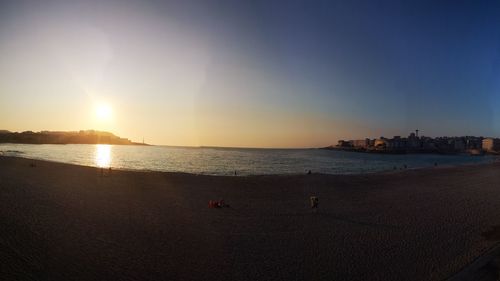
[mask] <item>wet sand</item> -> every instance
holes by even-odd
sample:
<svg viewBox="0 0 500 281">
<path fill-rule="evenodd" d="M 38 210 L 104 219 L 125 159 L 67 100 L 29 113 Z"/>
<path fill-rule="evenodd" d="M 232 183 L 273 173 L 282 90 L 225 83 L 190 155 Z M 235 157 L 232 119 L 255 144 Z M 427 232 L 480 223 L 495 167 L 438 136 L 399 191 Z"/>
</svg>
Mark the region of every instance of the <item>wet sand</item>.
<svg viewBox="0 0 500 281">
<path fill-rule="evenodd" d="M 102 176 L 100 169 L 64 164 L 0 156 L 0 275 L 5 280 L 442 280 L 446 278 L 488 280 L 498 274 L 490 259 L 484 259 L 486 253 L 494 253 L 500 237 L 500 188 L 500 164 L 414 170 L 391 173 L 345 176 L 323 175 L 220 177 L 158 172 L 106 171 Z M 222 198 L 229 204 L 230 208 L 208 209 L 208 201 Z M 308 206 L 310 194 L 319 196 L 319 209 L 314 213 Z M 469 266 L 481 257 L 487 262 L 473 268 Z"/>
</svg>

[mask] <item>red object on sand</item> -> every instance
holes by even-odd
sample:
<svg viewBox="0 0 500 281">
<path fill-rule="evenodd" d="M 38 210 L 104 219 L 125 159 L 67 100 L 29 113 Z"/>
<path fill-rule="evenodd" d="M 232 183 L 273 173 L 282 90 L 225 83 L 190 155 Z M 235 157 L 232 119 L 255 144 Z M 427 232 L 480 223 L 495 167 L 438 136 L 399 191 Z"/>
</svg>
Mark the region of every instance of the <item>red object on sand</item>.
<svg viewBox="0 0 500 281">
<path fill-rule="evenodd" d="M 211 200 L 209 201 L 208 206 L 210 208 L 220 208 L 225 207 L 227 206 L 224 201 L 224 200 L 220 199 L 222 200 L 217 201 Z"/>
</svg>

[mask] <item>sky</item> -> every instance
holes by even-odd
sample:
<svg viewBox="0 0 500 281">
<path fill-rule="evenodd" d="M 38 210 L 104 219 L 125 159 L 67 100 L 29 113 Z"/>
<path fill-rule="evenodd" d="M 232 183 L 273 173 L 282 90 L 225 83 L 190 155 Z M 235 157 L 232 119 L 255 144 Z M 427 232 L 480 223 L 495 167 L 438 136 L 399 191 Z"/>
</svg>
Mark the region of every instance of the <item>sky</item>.
<svg viewBox="0 0 500 281">
<path fill-rule="evenodd" d="M 471 135 L 500 137 L 500 1 L 229 1 L 147 1 L 0 1 L 0 128 L 13 131 L 40 130 L 74 131 L 84 129 L 106 130 L 135 141 L 166 145 L 252 147 L 316 147 L 334 144 L 340 139 L 348 139 L 405 136 L 416 129 L 426 136 L 454 136 Z"/>
</svg>

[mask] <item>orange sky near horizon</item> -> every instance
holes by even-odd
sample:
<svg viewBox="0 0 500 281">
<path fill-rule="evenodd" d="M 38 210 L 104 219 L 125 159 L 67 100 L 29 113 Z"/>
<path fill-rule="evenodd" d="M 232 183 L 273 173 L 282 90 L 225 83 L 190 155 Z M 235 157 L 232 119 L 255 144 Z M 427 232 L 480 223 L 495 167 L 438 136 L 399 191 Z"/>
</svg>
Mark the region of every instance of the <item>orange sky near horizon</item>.
<svg viewBox="0 0 500 281">
<path fill-rule="evenodd" d="M 251 55 L 243 53 L 237 48 L 221 56 L 214 49 L 213 39 L 173 19 L 162 17 L 147 9 L 131 4 L 122 6 L 113 11 L 113 17 L 109 18 L 111 7 L 104 5 L 98 14 L 70 4 L 59 4 L 53 7 L 44 6 L 36 10 L 20 10 L 16 17 L 4 19 L 0 40 L 5 43 L 0 49 L 3 62 L 0 66 L 0 129 L 15 131 L 34 131 L 49 130 L 70 131 L 91 129 L 110 131 L 117 135 L 139 142 L 144 138 L 147 143 L 162 145 L 251 147 L 313 147 L 330 145 L 343 136 L 354 136 L 348 128 L 354 125 L 336 119 L 330 114 L 314 110 L 314 103 L 295 89 L 276 71 L 259 62 Z M 101 104 L 108 104 L 113 115 L 105 120 L 96 116 L 96 108 Z M 135 8 L 135 18 L 130 19 L 125 15 Z M 67 15 L 62 17 L 53 17 L 54 12 Z"/>
<path fill-rule="evenodd" d="M 144 137 L 146 143 L 158 145 L 194 146 L 258 147 L 281 148 L 319 147 L 335 143 L 338 135 L 350 135 L 349 126 L 341 123 L 337 123 L 327 117 L 296 115 L 292 112 L 262 111 L 256 114 L 246 108 L 233 108 L 224 110 L 216 108 L 194 109 L 188 112 L 174 110 L 168 114 L 164 113 L 160 106 L 132 106 L 122 102 L 105 101 L 107 105 L 112 108 L 111 117 L 104 119 L 100 117 L 98 112 L 99 103 L 84 102 L 61 108 L 60 110 L 47 107 L 38 107 L 32 108 L 25 112 L 4 110 L 0 113 L 0 128 L 12 131 L 40 131 L 44 130 L 61 131 L 73 131 L 91 129 L 109 131 L 121 137 L 129 138 L 133 141 L 141 142 Z"/>
</svg>

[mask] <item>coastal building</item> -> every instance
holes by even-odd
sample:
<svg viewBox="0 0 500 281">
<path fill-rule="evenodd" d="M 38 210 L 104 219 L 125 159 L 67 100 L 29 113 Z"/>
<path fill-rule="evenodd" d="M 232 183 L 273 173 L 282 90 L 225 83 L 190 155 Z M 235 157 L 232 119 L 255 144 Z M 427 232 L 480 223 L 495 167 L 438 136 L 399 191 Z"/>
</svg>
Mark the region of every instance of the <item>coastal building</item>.
<svg viewBox="0 0 500 281">
<path fill-rule="evenodd" d="M 492 138 L 484 138 L 482 142 L 482 149 L 485 151 L 489 152 L 500 151 L 500 139 Z"/>
<path fill-rule="evenodd" d="M 337 146 L 340 147 L 351 147 L 351 145 L 349 141 L 339 140 Z"/>
<path fill-rule="evenodd" d="M 416 149 L 421 148 L 421 144 L 420 139 L 415 133 L 411 133 L 408 137 L 407 142 L 407 147 L 410 149 Z"/>
<path fill-rule="evenodd" d="M 464 139 L 458 138 L 453 140 L 453 147 L 455 151 L 465 151 L 466 145 L 466 143 L 462 140 Z"/>
<path fill-rule="evenodd" d="M 393 153 L 447 153 L 451 154 L 458 153 L 467 153 L 475 155 L 479 155 L 483 152 L 500 152 L 500 139 L 496 138 L 487 138 L 472 136 L 450 137 L 447 136 L 434 138 L 425 136 L 419 136 L 417 129 L 415 132 L 410 133 L 408 137 L 395 136 L 392 138 L 381 137 L 377 139 L 342 140 L 338 141 L 337 147 L 340 149 L 360 151 L 375 151 Z"/>
<path fill-rule="evenodd" d="M 466 148 L 469 149 L 474 150 L 481 149 L 482 147 L 482 142 L 483 138 L 481 137 L 468 136 L 466 137 L 465 138 L 466 144 Z"/>
<path fill-rule="evenodd" d="M 374 147 L 375 143 L 375 139 L 369 139 L 369 147 Z"/>
<path fill-rule="evenodd" d="M 370 143 L 370 139 L 366 138 L 368 139 L 356 140 L 351 140 L 350 142 L 352 147 L 362 148 L 366 148 L 368 147 Z"/>
<path fill-rule="evenodd" d="M 390 145 L 393 149 L 398 150 L 406 149 L 407 143 L 406 138 L 402 138 L 399 136 L 394 136 L 390 143 L 392 144 Z"/>
<path fill-rule="evenodd" d="M 388 139 L 381 137 L 383 138 L 377 139 L 375 140 L 374 145 L 375 148 L 380 150 L 381 149 L 388 149 L 390 146 Z"/>
</svg>

